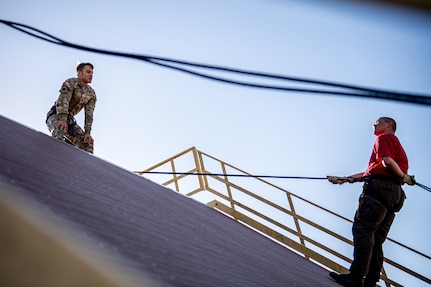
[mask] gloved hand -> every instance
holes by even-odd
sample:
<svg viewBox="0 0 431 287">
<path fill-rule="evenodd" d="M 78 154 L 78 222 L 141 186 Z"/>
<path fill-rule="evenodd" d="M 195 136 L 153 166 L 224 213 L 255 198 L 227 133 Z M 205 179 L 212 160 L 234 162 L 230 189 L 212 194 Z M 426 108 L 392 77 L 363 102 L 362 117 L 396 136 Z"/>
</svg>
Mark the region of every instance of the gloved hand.
<svg viewBox="0 0 431 287">
<path fill-rule="evenodd" d="M 402 181 L 403 183 L 407 183 L 407 184 L 412 186 L 416 184 L 416 182 L 413 175 L 404 174 Z"/>
<path fill-rule="evenodd" d="M 348 181 L 347 177 L 330 176 L 327 176 L 328 181 L 334 184 L 341 184 L 339 185 L 343 184 Z"/>
</svg>

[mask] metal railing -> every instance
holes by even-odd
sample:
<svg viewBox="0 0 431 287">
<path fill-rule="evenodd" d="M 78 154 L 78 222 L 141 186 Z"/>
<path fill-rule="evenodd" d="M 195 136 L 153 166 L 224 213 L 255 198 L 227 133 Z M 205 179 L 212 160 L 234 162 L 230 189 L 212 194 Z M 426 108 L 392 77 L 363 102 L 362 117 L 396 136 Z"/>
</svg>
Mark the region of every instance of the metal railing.
<svg viewBox="0 0 431 287">
<path fill-rule="evenodd" d="M 155 181 L 217 209 L 225 214 L 274 240 L 314 262 L 330 270 L 343 273 L 348 271 L 352 259 L 345 253 L 351 253 L 353 242 L 339 233 L 334 229 L 350 230 L 352 221 L 312 202 L 271 183 L 248 173 L 198 150 L 192 147 L 160 163 L 138 173 L 147 177 L 153 177 Z M 386 286 L 404 286 L 394 278 L 402 274 L 412 280 L 416 286 L 423 284 L 431 284 L 431 279 L 391 259 L 384 258 L 381 281 Z M 391 243 L 396 253 L 409 255 L 401 257 L 414 257 L 416 263 L 423 267 L 423 270 L 431 270 L 431 257 L 388 237 L 387 242 Z M 311 219 L 312 214 L 319 214 L 317 219 Z M 239 175 L 244 177 L 232 177 L 233 174 Z M 301 208 L 302 213 L 296 211 Z M 387 273 L 392 273 L 390 278 Z"/>
</svg>

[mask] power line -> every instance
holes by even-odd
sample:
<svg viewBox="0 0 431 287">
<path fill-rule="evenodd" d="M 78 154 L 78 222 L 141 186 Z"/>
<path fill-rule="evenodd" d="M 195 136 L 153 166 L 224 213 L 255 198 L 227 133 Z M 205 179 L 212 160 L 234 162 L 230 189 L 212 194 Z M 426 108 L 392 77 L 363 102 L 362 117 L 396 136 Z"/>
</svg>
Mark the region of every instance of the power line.
<svg viewBox="0 0 431 287">
<path fill-rule="evenodd" d="M 345 96 L 382 99 L 403 102 L 425 105 L 431 105 L 431 96 L 418 95 L 373 89 L 350 85 L 293 77 L 237 69 L 191 62 L 179 60 L 152 56 L 127 53 L 104 50 L 71 43 L 30 26 L 0 19 L 0 22 L 10 27 L 29 35 L 50 43 L 75 49 L 102 54 L 135 59 L 144 61 L 148 63 L 171 69 L 204 78 L 220 82 L 255 88 L 292 92 L 297 92 Z M 244 75 L 262 78 L 271 79 L 294 82 L 311 85 L 315 85 L 336 88 L 335 90 L 324 90 L 316 88 L 299 88 L 246 82 L 227 78 L 224 78 L 193 70 L 190 68 L 220 71 L 240 75 Z"/>
</svg>

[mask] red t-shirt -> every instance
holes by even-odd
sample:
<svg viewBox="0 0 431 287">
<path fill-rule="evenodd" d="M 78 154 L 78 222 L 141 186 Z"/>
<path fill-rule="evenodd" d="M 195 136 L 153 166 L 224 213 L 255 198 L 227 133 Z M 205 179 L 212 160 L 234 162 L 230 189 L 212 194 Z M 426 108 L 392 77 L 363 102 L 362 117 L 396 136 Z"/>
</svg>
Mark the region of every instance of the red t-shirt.
<svg viewBox="0 0 431 287">
<path fill-rule="evenodd" d="M 408 160 L 405 152 L 398 138 L 393 134 L 382 134 L 377 136 L 372 152 L 368 166 L 367 170 L 364 172 L 364 176 L 371 175 L 377 175 L 394 176 L 391 172 L 384 167 L 382 161 L 383 157 L 389 156 L 395 161 L 403 172 L 403 173 L 407 173 L 408 169 Z"/>
</svg>

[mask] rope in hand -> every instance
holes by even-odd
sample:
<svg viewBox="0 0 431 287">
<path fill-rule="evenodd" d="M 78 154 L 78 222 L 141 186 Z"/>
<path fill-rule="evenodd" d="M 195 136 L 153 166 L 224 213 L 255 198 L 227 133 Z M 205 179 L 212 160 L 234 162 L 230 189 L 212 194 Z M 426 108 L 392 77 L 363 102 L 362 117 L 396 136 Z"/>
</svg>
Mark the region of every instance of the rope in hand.
<svg viewBox="0 0 431 287">
<path fill-rule="evenodd" d="M 331 176 L 327 176 L 327 178 L 331 183 L 336 184 L 342 184 L 347 182 L 351 183 L 360 182 L 364 182 L 366 177 L 352 178 L 354 177 L 343 177 Z M 413 183 L 415 183 L 411 185 L 416 185 L 430 192 L 431 192 L 431 188 L 417 182 L 414 178 L 414 175 L 413 177 Z"/>
<path fill-rule="evenodd" d="M 12 28 L 39 39 L 58 45 L 80 50 L 96 53 L 135 59 L 140 60 L 160 66 L 204 78 L 221 82 L 243 86 L 281 91 L 300 92 L 347 96 L 383 99 L 431 106 L 431 96 L 417 95 L 374 89 L 367 88 L 350 85 L 300 78 L 236 69 L 211 65 L 195 63 L 180 60 L 157 57 L 152 56 L 118 52 L 93 48 L 68 42 L 37 29 L 27 25 L 0 19 L 0 22 Z M 290 87 L 252 83 L 223 78 L 191 70 L 190 67 L 210 70 L 221 71 L 229 73 L 279 80 L 298 82 L 304 84 L 324 86 L 335 88 L 335 90 L 328 90 Z M 190 68 L 179 67 L 185 66 Z"/>
<path fill-rule="evenodd" d="M 195 175 L 200 176 L 198 175 L 205 176 L 216 176 L 237 177 L 242 177 L 263 178 L 268 178 L 289 179 L 303 179 L 320 180 L 324 179 L 325 181 L 328 177 L 312 177 L 290 176 L 283 176 L 261 175 L 239 174 L 233 174 L 213 173 L 209 173 L 187 172 L 166 172 L 146 171 L 142 171 L 140 172 L 136 171 L 133 173 L 137 173 L 141 175 L 146 174 L 154 174 L 175 175 Z"/>
<path fill-rule="evenodd" d="M 334 184 L 342 184 L 347 182 L 351 183 L 360 182 L 365 182 L 365 177 L 354 178 L 346 177 L 329 176 L 325 177 L 315 177 L 293 176 L 284 176 L 262 175 L 238 174 L 209 173 L 187 172 L 168 172 L 146 171 L 133 171 L 139 175 L 148 174 L 171 175 L 185 175 L 208 176 L 215 176 L 238 177 L 243 177 L 262 178 L 285 179 L 297 179 L 320 180 L 327 180 Z M 422 188 L 430 192 L 431 192 L 431 188 L 419 183 L 415 180 L 415 184 Z"/>
</svg>

